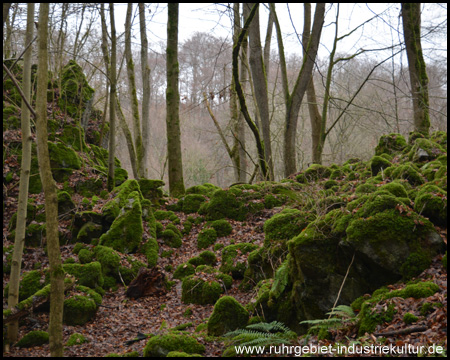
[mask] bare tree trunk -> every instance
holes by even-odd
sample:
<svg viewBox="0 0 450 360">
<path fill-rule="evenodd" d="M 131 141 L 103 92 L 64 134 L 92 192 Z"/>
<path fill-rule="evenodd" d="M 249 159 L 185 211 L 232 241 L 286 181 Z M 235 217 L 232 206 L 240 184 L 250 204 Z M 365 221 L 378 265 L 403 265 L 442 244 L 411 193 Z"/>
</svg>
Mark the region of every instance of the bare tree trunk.
<svg viewBox="0 0 450 360">
<path fill-rule="evenodd" d="M 4 27 L 7 17 L 8 19 L 9 10 L 11 6 L 12 3 L 3 3 L 3 27 Z"/>
<path fill-rule="evenodd" d="M 181 144 L 181 137 L 179 117 L 179 76 L 178 53 L 178 15 L 179 3 L 168 3 L 167 41 L 166 55 L 167 77 L 166 104 L 167 141 L 168 153 L 168 163 L 169 189 L 171 196 L 177 197 L 183 195 L 185 191 L 183 176 Z"/>
<path fill-rule="evenodd" d="M 428 84 L 428 79 L 426 71 L 426 66 L 423 55 L 421 44 L 421 15 L 420 11 L 421 3 L 402 3 L 401 8 L 401 12 L 403 23 L 404 36 L 408 61 L 412 95 L 414 116 L 414 126 L 417 131 L 428 135 L 430 126 L 429 109 Z"/>
<path fill-rule="evenodd" d="M 132 58 L 131 45 L 131 29 L 132 25 L 131 22 L 132 8 L 133 4 L 128 2 L 125 27 L 125 54 L 127 65 L 128 88 L 131 101 L 133 123 L 134 141 L 134 145 L 137 161 L 137 174 L 139 179 L 144 177 L 143 172 L 144 167 L 143 160 L 143 148 L 140 119 L 134 72 L 134 63 Z"/>
<path fill-rule="evenodd" d="M 31 161 L 31 153 L 32 141 L 30 127 L 30 111 L 24 100 L 22 101 L 21 116 L 22 144 L 22 152 L 21 169 L 19 189 L 17 217 L 15 238 L 13 256 L 12 256 L 8 298 L 8 309 L 12 309 L 18 304 L 21 267 L 22 257 L 25 238 L 28 198 L 28 191 Z M 32 46 L 30 46 L 24 55 L 23 75 L 22 88 L 28 102 L 30 102 L 31 88 L 31 74 Z M 27 25 L 25 39 L 25 44 L 29 44 L 33 41 L 34 21 L 34 14 L 35 8 L 34 3 L 27 3 Z M 8 324 L 8 337 L 9 343 L 16 343 L 18 335 L 18 320 Z"/>
<path fill-rule="evenodd" d="M 316 96 L 313 77 L 311 75 L 311 79 L 308 85 L 307 92 L 308 110 L 309 110 L 312 133 L 312 163 L 321 164 L 322 160 L 322 153 L 320 150 L 321 122 L 322 118 L 319 109 Z M 309 41 L 310 36 L 311 22 L 311 3 L 304 3 L 304 27 L 302 36 L 303 48 L 303 56 L 306 56 L 306 48 Z"/>
<path fill-rule="evenodd" d="M 145 14 L 145 3 L 139 3 L 140 28 L 141 44 L 141 63 L 143 87 L 142 110 L 142 130 L 143 152 L 143 175 L 146 179 L 149 176 L 148 169 L 150 158 L 149 159 L 150 143 L 150 73 L 151 71 L 148 62 L 148 42 L 146 33 Z"/>
<path fill-rule="evenodd" d="M 283 42 L 280 26 L 275 11 L 275 6 L 271 5 L 274 13 L 280 57 L 280 61 L 282 74 L 283 91 L 286 105 L 286 116 L 284 134 L 284 175 L 287 177 L 296 172 L 296 144 L 298 116 L 303 97 L 309 85 L 318 49 L 319 44 L 324 21 L 325 3 L 318 3 L 316 7 L 313 26 L 311 36 L 306 48 L 306 54 L 304 57 L 302 66 L 291 94 L 288 87 L 287 73 Z"/>
<path fill-rule="evenodd" d="M 114 175 L 115 165 L 115 108 L 114 103 L 116 95 L 116 33 L 114 15 L 114 3 L 110 3 L 110 12 L 111 34 L 111 53 L 110 76 L 110 122 L 109 145 L 108 172 L 107 185 L 109 192 L 113 189 L 115 185 Z"/>
<path fill-rule="evenodd" d="M 56 185 L 52 175 L 48 150 L 47 115 L 47 94 L 48 74 L 47 67 L 48 61 L 47 56 L 48 52 L 47 47 L 49 3 L 41 3 L 39 13 L 39 36 L 37 88 L 36 112 L 37 116 L 36 122 L 38 159 L 41 179 L 44 191 L 45 199 L 46 227 L 47 246 L 50 268 L 51 289 L 50 302 L 49 334 L 50 340 L 50 351 L 52 357 L 63 357 L 62 329 L 64 294 L 64 271 L 62 267 L 58 230 L 58 215 L 57 192 Z"/>
<path fill-rule="evenodd" d="M 268 174 L 267 165 L 265 159 L 264 145 L 261 139 L 258 128 L 252 119 L 248 111 L 244 94 L 239 79 L 239 54 L 240 48 L 247 34 L 249 26 L 255 15 L 259 5 L 257 2 L 251 10 L 248 17 L 245 22 L 244 26 L 239 35 L 238 40 L 233 49 L 233 61 L 232 66 L 236 92 L 239 100 L 242 115 L 250 128 L 254 136 L 258 154 L 258 159 L 261 173 L 263 178 L 267 178 Z"/>
<path fill-rule="evenodd" d="M 260 37 L 259 11 L 257 10 L 254 18 L 249 28 L 249 44 L 250 52 L 249 61 L 254 85 L 257 110 L 259 112 L 261 123 L 261 128 L 263 136 L 263 141 L 265 160 L 267 164 L 269 172 L 268 171 L 269 178 L 264 180 L 274 180 L 273 166 L 271 144 L 269 113 L 266 72 L 263 61 L 263 56 Z M 250 8 L 254 5 L 252 3 L 243 5 Z"/>
</svg>

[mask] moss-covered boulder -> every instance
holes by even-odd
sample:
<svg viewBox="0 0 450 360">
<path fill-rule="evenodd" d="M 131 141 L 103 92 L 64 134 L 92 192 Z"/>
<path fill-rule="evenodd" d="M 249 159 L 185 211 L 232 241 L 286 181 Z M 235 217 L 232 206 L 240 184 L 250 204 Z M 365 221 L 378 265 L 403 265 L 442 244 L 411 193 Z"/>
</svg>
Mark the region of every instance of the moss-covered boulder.
<svg viewBox="0 0 450 360">
<path fill-rule="evenodd" d="M 165 357 L 171 352 L 175 351 L 179 351 L 190 354 L 200 354 L 205 352 L 205 347 L 201 344 L 193 337 L 184 334 L 178 333 L 173 332 L 165 334 L 152 336 L 145 346 L 143 353 L 143 357 Z"/>
<path fill-rule="evenodd" d="M 98 287 L 102 287 L 104 283 L 104 279 L 102 271 L 102 265 L 98 262 L 94 262 L 86 264 L 63 264 L 64 271 L 72 275 L 77 279 L 77 283 L 80 285 L 86 286 L 94 289 Z"/>
<path fill-rule="evenodd" d="M 190 303 L 203 305 L 206 304 L 214 304 L 218 300 L 220 296 L 224 291 L 223 287 L 218 281 L 214 273 L 210 274 L 202 273 L 196 273 L 196 274 L 188 276 L 183 279 L 182 286 L 182 296 L 181 300 L 186 304 Z"/>
<path fill-rule="evenodd" d="M 401 134 L 395 133 L 390 134 L 381 136 L 381 137 L 377 146 L 375 149 L 375 155 L 390 154 L 390 155 L 398 153 L 402 151 L 407 147 L 407 143 L 405 139 Z"/>
<path fill-rule="evenodd" d="M 204 196 L 200 194 L 188 194 L 178 203 L 181 203 L 181 209 L 184 213 L 189 214 L 194 213 L 198 211 L 200 207 L 206 200 L 205 196 Z"/>
<path fill-rule="evenodd" d="M 216 240 L 217 238 L 217 234 L 215 230 L 216 229 L 210 228 L 209 229 L 205 229 L 200 232 L 198 236 L 197 243 L 198 249 L 204 249 L 208 247 L 213 244 Z"/>
<path fill-rule="evenodd" d="M 80 242 L 88 244 L 94 239 L 98 239 L 103 233 L 103 226 L 99 224 L 89 221 L 82 226 L 77 233 L 76 240 L 76 242 Z"/>
<path fill-rule="evenodd" d="M 222 264 L 220 268 L 220 271 L 226 274 L 231 274 L 234 279 L 242 279 L 247 268 L 247 254 L 253 251 L 259 247 L 255 244 L 247 243 L 240 243 L 238 244 L 230 245 L 223 248 L 222 253 Z"/>
<path fill-rule="evenodd" d="M 328 167 L 318 164 L 312 164 L 305 170 L 304 175 L 308 181 L 316 180 L 330 177 L 331 173 L 331 171 Z"/>
<path fill-rule="evenodd" d="M 447 192 L 437 186 L 428 184 L 421 187 L 415 199 L 414 210 L 419 213 L 430 219 L 434 223 L 440 226 L 447 226 Z"/>
<path fill-rule="evenodd" d="M 383 157 L 382 156 L 378 156 L 376 155 L 371 159 L 370 164 L 371 171 L 373 176 L 375 176 L 381 171 L 391 166 L 392 166 L 391 162 Z"/>
<path fill-rule="evenodd" d="M 184 263 L 179 265 L 178 265 L 176 269 L 173 274 L 173 278 L 182 280 L 183 279 L 188 276 L 193 275 L 195 272 L 195 266 L 192 264 L 188 263 Z"/>
<path fill-rule="evenodd" d="M 76 207 L 76 206 L 71 197 L 69 193 L 65 191 L 61 191 L 57 193 L 58 209 L 58 215 L 61 216 L 66 216 L 70 214 Z"/>
<path fill-rule="evenodd" d="M 187 263 L 191 264 L 195 266 L 206 265 L 214 266 L 217 262 L 217 258 L 215 254 L 211 251 L 206 250 L 202 252 L 197 256 L 192 258 Z"/>
<path fill-rule="evenodd" d="M 120 212 L 119 216 L 115 219 L 107 233 L 102 235 L 99 240 L 100 244 L 102 245 L 111 247 L 123 253 L 130 253 L 136 251 L 143 239 L 142 209 L 141 204 L 141 194 L 137 191 L 133 191 L 128 195 Z"/>
<path fill-rule="evenodd" d="M 15 345 L 16 347 L 25 348 L 44 345 L 49 343 L 49 335 L 47 332 L 43 331 L 31 331 L 28 333 L 19 340 Z"/>
<path fill-rule="evenodd" d="M 113 276 L 118 277 L 118 272 L 121 261 L 120 257 L 115 250 L 109 247 L 105 246 L 96 246 L 93 251 L 95 257 L 97 261 L 101 264 L 102 268 L 102 272 L 104 276 L 109 275 Z"/>
<path fill-rule="evenodd" d="M 62 85 L 60 97 L 58 101 L 58 105 L 71 116 L 78 119 L 81 115 L 90 101 L 92 101 L 95 91 L 89 85 L 83 72 L 83 70 L 74 60 L 70 60 L 63 68 L 61 74 L 61 85 Z"/>
<path fill-rule="evenodd" d="M 219 220 L 217 220 L 210 223 L 209 226 L 216 230 L 216 233 L 218 237 L 220 237 L 227 236 L 231 234 L 233 229 L 231 225 L 227 220 L 223 219 Z"/>
<path fill-rule="evenodd" d="M 164 181 L 160 180 L 141 179 L 137 182 L 139 182 L 139 186 L 142 194 L 145 199 L 150 200 L 152 204 L 156 205 L 160 205 L 160 203 L 163 198 L 163 191 L 161 188 L 165 185 Z"/>
<path fill-rule="evenodd" d="M 238 200 L 236 196 L 230 191 L 222 190 L 218 190 L 213 193 L 209 202 L 202 206 L 201 212 L 205 214 L 207 220 L 217 220 L 227 218 L 239 221 L 243 221 L 246 217 L 248 210 L 242 201 Z"/>
<path fill-rule="evenodd" d="M 74 150 L 68 147 L 64 144 L 59 142 L 53 143 L 48 141 L 49 154 L 52 173 L 56 181 L 63 182 L 67 180 L 72 173 L 73 169 L 81 169 L 81 163 L 80 159 Z"/>
<path fill-rule="evenodd" d="M 204 183 L 203 185 L 199 185 L 193 186 L 187 189 L 186 190 L 186 194 L 199 194 L 211 197 L 214 192 L 221 189 L 219 187 L 209 183 Z"/>
<path fill-rule="evenodd" d="M 87 287 L 79 285 L 75 287 L 75 292 L 69 294 L 64 301 L 63 322 L 67 325 L 75 326 L 76 325 L 83 325 L 94 317 L 103 298 L 95 291 Z"/>
<path fill-rule="evenodd" d="M 409 160 L 413 162 L 421 162 L 430 161 L 445 153 L 446 153 L 445 149 L 440 145 L 428 139 L 420 138 L 415 141 L 413 146 L 408 154 Z"/>
<path fill-rule="evenodd" d="M 81 334 L 79 333 L 73 333 L 69 338 L 66 343 L 65 346 L 73 346 L 80 345 L 89 341 Z"/>
<path fill-rule="evenodd" d="M 245 327 L 249 319 L 249 313 L 237 300 L 230 296 L 224 296 L 215 303 L 214 310 L 207 323 L 208 335 L 216 336 L 220 336 L 230 331 Z"/>
</svg>

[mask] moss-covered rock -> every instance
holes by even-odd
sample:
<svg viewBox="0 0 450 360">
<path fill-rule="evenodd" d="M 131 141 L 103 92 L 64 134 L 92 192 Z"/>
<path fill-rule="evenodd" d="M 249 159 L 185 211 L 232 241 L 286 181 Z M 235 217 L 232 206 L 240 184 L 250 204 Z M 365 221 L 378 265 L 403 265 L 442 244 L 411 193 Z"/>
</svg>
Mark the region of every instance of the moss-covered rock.
<svg viewBox="0 0 450 360">
<path fill-rule="evenodd" d="M 413 146 L 408 154 L 409 160 L 413 162 L 419 162 L 430 161 L 445 153 L 445 149 L 438 144 L 428 139 L 421 138 L 416 140 Z"/>
<path fill-rule="evenodd" d="M 288 240 L 299 234 L 313 219 L 313 214 L 294 209 L 289 209 L 287 208 L 270 218 L 264 223 L 265 241 L 265 246 L 270 246 L 272 242 L 283 240 Z"/>
<path fill-rule="evenodd" d="M 214 266 L 217 262 L 217 258 L 215 254 L 211 251 L 206 250 L 202 252 L 197 256 L 189 260 L 188 263 L 194 265 L 194 266 L 207 265 Z"/>
<path fill-rule="evenodd" d="M 386 175 L 393 179 L 403 179 L 408 181 L 411 185 L 416 186 L 423 184 L 425 180 L 424 176 L 420 172 L 416 165 L 412 163 L 405 163 L 395 167 L 387 168 L 392 170 L 386 171 Z"/>
<path fill-rule="evenodd" d="M 203 185 L 199 185 L 193 186 L 187 189 L 186 190 L 186 194 L 199 194 L 211 197 L 214 192 L 220 189 L 220 188 L 212 184 L 208 183 L 204 183 Z"/>
<path fill-rule="evenodd" d="M 64 301 L 63 322 L 67 325 L 75 326 L 76 325 L 83 325 L 94 317 L 98 309 L 98 305 L 100 305 L 102 301 L 101 295 L 85 286 L 76 286 L 76 294 L 68 296 Z M 83 295 L 79 295 L 80 292 L 85 294 Z"/>
<path fill-rule="evenodd" d="M 214 230 L 215 228 L 218 237 L 229 236 L 232 232 L 232 227 L 230 223 L 226 220 L 224 219 L 220 219 L 222 220 L 217 220 L 210 223 L 209 226 L 211 226 Z"/>
<path fill-rule="evenodd" d="M 187 304 L 191 303 L 196 304 L 204 305 L 205 304 L 213 304 L 217 301 L 224 290 L 213 274 L 208 274 L 211 276 L 201 276 L 204 274 L 194 274 L 184 278 L 182 284 L 182 301 Z M 205 280 L 206 277 L 210 280 Z"/>
<path fill-rule="evenodd" d="M 15 345 L 16 347 L 25 348 L 44 345 L 49 343 L 49 335 L 47 332 L 43 331 L 31 331 L 28 333 L 19 340 Z"/>
<path fill-rule="evenodd" d="M 117 254 L 115 250 L 109 247 L 105 246 L 96 246 L 94 249 L 94 254 L 97 260 L 102 266 L 102 272 L 104 276 L 109 275 L 113 276 L 118 277 L 118 272 L 121 260 L 119 255 Z"/>
<path fill-rule="evenodd" d="M 150 200 L 152 204 L 156 205 L 160 205 L 160 203 L 163 198 L 163 190 L 160 188 L 165 185 L 164 181 L 160 180 L 140 179 L 139 184 L 141 192 L 144 198 Z"/>
<path fill-rule="evenodd" d="M 85 109 L 87 105 L 93 98 L 95 91 L 89 85 L 84 74 L 82 69 L 74 60 L 70 60 L 63 68 L 61 74 L 61 85 L 62 85 L 60 97 L 57 104 L 72 117 L 78 119 Z"/>
<path fill-rule="evenodd" d="M 418 213 L 422 214 L 430 219 L 434 223 L 441 226 L 447 226 L 447 192 L 438 187 L 438 186 L 427 184 L 420 189 L 415 199 L 414 210 Z"/>
<path fill-rule="evenodd" d="M 239 221 L 243 221 L 246 217 L 248 210 L 245 206 L 243 202 L 238 200 L 236 196 L 230 191 L 220 190 L 216 190 L 213 194 L 209 202 L 205 204 L 202 208 L 202 212 L 206 215 L 206 220 L 217 220 L 227 218 Z"/>
<path fill-rule="evenodd" d="M 143 357 L 165 357 L 171 352 L 175 351 L 179 351 L 190 354 L 200 354 L 205 352 L 205 347 L 201 344 L 194 338 L 188 335 L 181 334 L 177 333 L 170 333 L 166 334 L 152 336 L 145 346 L 143 353 Z"/>
<path fill-rule="evenodd" d="M 405 139 L 401 134 L 395 133 L 390 134 L 381 136 L 381 137 L 377 146 L 375 149 L 375 155 L 388 154 L 395 154 L 401 151 L 407 147 L 407 143 Z"/>
<path fill-rule="evenodd" d="M 154 267 L 157 263 L 158 258 L 159 254 L 159 245 L 156 239 L 157 238 L 150 238 L 147 242 L 141 245 L 141 252 L 146 255 L 149 269 L 150 268 Z"/>
<path fill-rule="evenodd" d="M 80 345 L 89 341 L 81 334 L 79 333 L 73 333 L 69 338 L 66 343 L 65 346 L 71 346 Z"/>
<path fill-rule="evenodd" d="M 111 247 L 123 253 L 130 253 L 136 251 L 142 241 L 143 231 L 142 216 L 141 197 L 142 197 L 138 191 L 132 191 L 124 202 L 124 205 L 120 212 L 119 216 L 115 219 L 107 233 L 102 235 L 99 240 L 100 244 Z"/>
<path fill-rule="evenodd" d="M 93 239 L 98 239 L 103 233 L 103 229 L 102 225 L 89 221 L 90 222 L 85 223 L 79 230 L 76 237 L 76 241 L 88 244 L 92 242 Z"/>
<path fill-rule="evenodd" d="M 182 242 L 180 234 L 172 229 L 166 229 L 161 233 L 161 237 L 166 245 L 167 245 L 174 248 L 178 248 L 182 246 Z"/>
<path fill-rule="evenodd" d="M 181 280 L 190 275 L 193 275 L 195 272 L 195 266 L 189 263 L 184 263 L 179 265 L 178 265 L 174 273 L 173 274 L 173 278 Z"/>
<path fill-rule="evenodd" d="M 217 238 L 217 234 L 215 229 L 211 228 L 207 229 L 205 229 L 200 232 L 198 236 L 197 243 L 198 249 L 203 249 L 208 247 L 213 244 L 216 240 Z"/>
<path fill-rule="evenodd" d="M 230 245 L 223 248 L 222 253 L 222 264 L 220 268 L 220 271 L 226 274 L 231 274 L 234 279 L 243 279 L 245 271 L 247 267 L 247 254 L 253 251 L 259 247 L 255 244 L 247 243 L 240 243 L 238 244 Z"/>
<path fill-rule="evenodd" d="M 393 181 L 393 182 L 383 185 L 378 189 L 383 190 L 385 190 L 389 192 L 395 196 L 399 198 L 408 198 L 408 195 L 405 186 L 402 182 L 398 181 Z"/>
<path fill-rule="evenodd" d="M 307 180 L 311 181 L 330 177 L 331 173 L 331 171 L 328 167 L 318 164 L 312 164 L 312 165 L 308 167 L 309 168 L 305 170 L 304 174 Z"/>
<path fill-rule="evenodd" d="M 371 158 L 370 165 L 371 171 L 373 176 L 376 176 L 380 171 L 392 166 L 391 162 L 384 158 L 384 157 L 375 155 L 372 159 Z"/>
<path fill-rule="evenodd" d="M 248 312 L 237 300 L 230 296 L 224 296 L 215 303 L 214 309 L 212 314 L 208 321 L 208 335 L 216 336 L 220 336 L 230 331 L 245 327 L 249 319 L 249 316 Z"/>
<path fill-rule="evenodd" d="M 78 257 L 80 264 L 86 264 L 92 262 L 93 257 L 93 253 L 90 250 L 86 249 L 81 249 L 78 254 Z"/>
<path fill-rule="evenodd" d="M 98 287 L 103 287 L 104 281 L 101 264 L 98 262 L 93 262 L 86 264 L 63 264 L 64 271 L 74 276 L 77 280 L 78 284 L 86 286 L 94 289 Z"/>
<path fill-rule="evenodd" d="M 180 200 L 182 207 L 181 205 L 181 210 L 185 213 L 187 214 L 194 213 L 198 211 L 202 203 L 206 202 L 206 198 L 202 195 L 198 194 L 188 194 L 181 200 Z"/>
</svg>

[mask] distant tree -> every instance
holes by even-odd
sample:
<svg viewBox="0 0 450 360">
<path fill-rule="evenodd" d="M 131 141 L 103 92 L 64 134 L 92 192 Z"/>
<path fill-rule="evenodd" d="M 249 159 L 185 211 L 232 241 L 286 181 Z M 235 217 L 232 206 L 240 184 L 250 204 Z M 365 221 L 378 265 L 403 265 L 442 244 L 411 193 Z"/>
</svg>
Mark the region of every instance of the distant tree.
<svg viewBox="0 0 450 360">
<path fill-rule="evenodd" d="M 411 93 L 413 102 L 414 120 L 414 124 L 415 130 L 425 134 L 429 133 L 430 124 L 429 111 L 428 84 L 428 78 L 421 43 L 421 3 L 402 3 L 401 8 L 401 13 L 403 25 L 405 43 L 408 62 L 411 86 Z"/>
<path fill-rule="evenodd" d="M 32 140 L 30 126 L 30 111 L 25 101 L 30 102 L 31 86 L 32 46 L 30 46 L 24 55 L 24 60 L 22 82 L 22 89 L 26 99 L 22 99 L 21 118 L 22 142 L 22 155 L 18 202 L 17 217 L 14 248 L 11 264 L 11 268 L 8 297 L 8 308 L 11 309 L 18 304 L 21 267 L 23 250 L 25 238 L 28 198 L 28 191 L 31 163 L 31 156 Z M 34 12 L 35 8 L 34 3 L 27 3 L 27 25 L 25 39 L 25 45 L 29 44 L 33 41 L 34 21 Z M 8 324 L 8 339 L 10 343 L 16 343 L 18 335 L 18 320 Z"/>
<path fill-rule="evenodd" d="M 179 104 L 180 100 L 179 93 L 179 75 L 178 52 L 178 17 L 179 3 L 168 3 L 168 10 L 167 35 L 166 59 L 167 77 L 166 100 L 166 117 L 168 161 L 169 189 L 171 196 L 177 197 L 183 195 L 185 191 L 183 176 L 182 156 L 181 147 L 181 134 L 179 116 Z"/>
<path fill-rule="evenodd" d="M 62 267 L 58 229 L 58 214 L 57 191 L 56 184 L 53 178 L 51 170 L 48 146 L 47 117 L 48 56 L 48 27 L 49 3 L 41 3 L 39 13 L 39 35 L 38 62 L 36 107 L 37 149 L 40 174 L 45 197 L 46 231 L 47 246 L 50 268 L 50 280 L 51 284 L 50 305 L 49 331 L 50 343 L 50 351 L 52 357 L 63 357 L 62 329 L 64 294 L 64 271 Z"/>
</svg>

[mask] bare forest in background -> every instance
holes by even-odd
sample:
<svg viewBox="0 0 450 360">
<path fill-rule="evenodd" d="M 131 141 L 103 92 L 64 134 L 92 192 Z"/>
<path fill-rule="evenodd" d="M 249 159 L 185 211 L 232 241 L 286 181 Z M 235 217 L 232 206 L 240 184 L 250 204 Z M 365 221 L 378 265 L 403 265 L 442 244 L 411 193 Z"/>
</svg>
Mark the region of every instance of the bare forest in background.
<svg viewBox="0 0 450 360">
<path fill-rule="evenodd" d="M 368 160 L 372 155 L 378 140 L 382 134 L 394 132 L 405 135 L 414 130 L 413 113 L 408 67 L 401 33 L 393 37 L 392 57 L 373 58 L 374 49 L 359 53 L 341 53 L 338 45 L 334 57 L 342 60 L 334 64 L 330 83 L 327 125 L 334 125 L 326 138 L 322 161 L 324 165 L 339 164 L 352 157 Z M 178 45 L 181 142 L 185 188 L 207 182 L 226 187 L 235 181 L 233 166 L 217 127 L 207 108 L 208 104 L 227 142 L 233 143 L 233 127 L 231 123 L 231 97 L 233 40 L 230 35 L 226 38 L 210 33 L 196 32 Z M 50 4 L 49 67 L 55 81 L 63 66 L 72 59 L 82 66 L 91 87 L 95 89 L 94 108 L 104 111 L 108 121 L 107 91 L 108 87 L 101 47 L 100 4 Z M 148 178 L 167 180 L 166 91 L 166 42 L 162 33 L 160 43 L 149 43 L 148 62 L 150 69 L 150 134 L 148 146 Z M 284 179 L 283 150 L 285 107 L 279 54 L 274 26 L 270 51 L 265 54 L 272 154 L 275 180 Z M 429 83 L 429 113 L 432 130 L 447 130 L 447 58 L 425 58 Z M 21 4 L 12 4 L 4 35 L 3 50 L 4 58 L 13 58 L 22 52 L 26 20 L 26 7 Z M 297 171 L 307 168 L 312 161 L 312 133 L 308 103 L 305 96 L 299 112 L 296 149 Z M 122 30 L 117 32 L 117 94 L 124 114 L 132 130 L 132 101 L 128 87 L 125 54 L 125 37 Z M 143 90 L 140 50 L 139 13 L 136 5 L 133 9 L 131 35 L 137 96 L 140 110 Z M 318 108 L 322 109 L 330 60 L 320 52 L 315 61 L 313 76 Z M 291 89 L 302 64 L 302 47 L 299 41 L 298 49 L 287 48 L 286 60 L 287 78 Z M 254 140 L 248 127 L 246 131 L 247 181 L 251 176 L 258 161 Z M 116 133 L 116 155 L 131 175 L 129 155 L 123 133 L 118 129 Z M 422 29 L 422 42 L 432 42 L 434 37 L 446 37 L 446 24 L 432 29 Z M 245 91 L 250 114 L 256 119 L 251 84 L 246 84 Z M 400 19 L 386 17 L 383 21 L 392 22 L 392 28 L 401 29 Z M 152 32 L 152 14 L 147 7 L 146 28 Z M 221 16 L 230 16 L 230 33 L 232 21 L 231 11 L 223 6 Z M 267 29 L 261 26 L 261 37 L 265 38 Z M 325 20 L 325 25 L 333 25 L 336 19 Z M 33 53 L 33 62 L 37 64 L 37 55 Z M 301 19 L 304 14 L 296 14 L 296 19 Z M 183 17 L 182 7 L 179 16 Z"/>
</svg>

